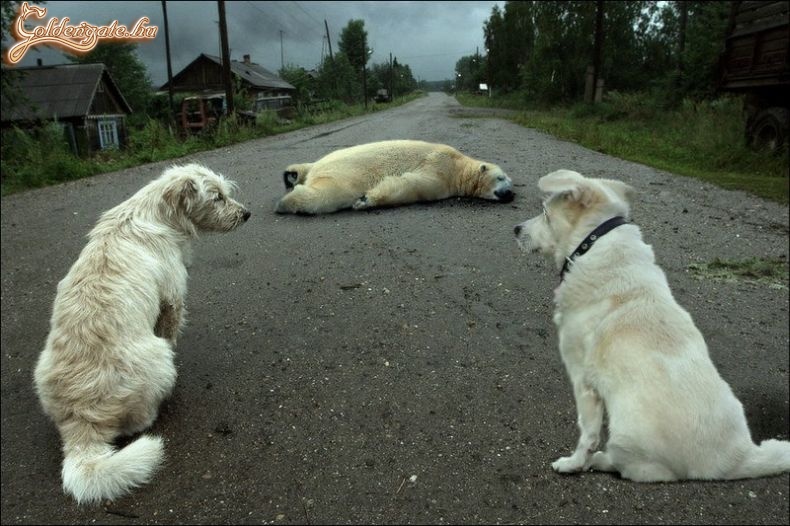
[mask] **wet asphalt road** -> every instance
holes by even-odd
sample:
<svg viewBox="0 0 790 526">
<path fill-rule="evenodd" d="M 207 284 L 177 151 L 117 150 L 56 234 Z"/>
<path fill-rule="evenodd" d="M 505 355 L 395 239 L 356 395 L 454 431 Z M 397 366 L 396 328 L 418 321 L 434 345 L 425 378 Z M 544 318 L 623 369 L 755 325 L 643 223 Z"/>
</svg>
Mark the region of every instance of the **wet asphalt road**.
<svg viewBox="0 0 790 526">
<path fill-rule="evenodd" d="M 687 266 L 719 258 L 788 257 L 788 207 L 609 157 L 458 105 L 444 94 L 431 94 L 404 107 L 189 156 L 239 182 L 239 198 L 254 212 L 250 221 L 233 233 L 205 236 L 195 243 L 188 301 L 189 321 L 177 348 L 178 383 L 150 432 L 165 437 L 167 461 L 151 482 L 112 504 L 79 507 L 60 490 L 60 438 L 39 408 L 32 386 L 32 370 L 46 336 L 55 287 L 77 256 L 99 214 L 128 197 L 174 161 L 153 164 L 2 198 L 2 522 L 36 524 L 274 523 L 291 524 L 350 523 L 727 523 L 788 524 L 788 475 L 749 481 L 638 485 L 607 474 L 557 475 L 549 463 L 573 449 L 577 436 L 572 395 L 557 349 L 551 302 L 558 276 L 549 262 L 517 252 L 511 226 L 540 212 L 537 178 L 560 167 L 625 180 L 641 191 L 633 212 L 678 298 L 706 337 L 713 360 L 744 406 L 754 439 L 788 438 L 788 287 L 694 279 Z M 508 205 L 461 199 L 369 212 L 343 212 L 319 217 L 277 216 L 272 209 L 284 190 L 280 174 L 288 163 L 312 161 L 335 149 L 371 141 L 410 138 L 450 144 L 471 156 L 500 164 L 516 183 L 517 199 Z"/>
</svg>

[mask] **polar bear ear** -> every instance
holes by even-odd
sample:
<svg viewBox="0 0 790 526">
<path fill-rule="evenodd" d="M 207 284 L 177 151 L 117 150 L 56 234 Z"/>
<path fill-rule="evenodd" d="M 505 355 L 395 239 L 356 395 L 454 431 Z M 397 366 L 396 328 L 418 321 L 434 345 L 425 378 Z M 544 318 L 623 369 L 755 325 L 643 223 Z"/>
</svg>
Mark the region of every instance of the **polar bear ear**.
<svg viewBox="0 0 790 526">
<path fill-rule="evenodd" d="M 479 169 L 481 173 L 483 173 L 487 172 L 488 168 L 486 164 L 484 163 L 482 164 L 481 164 Z"/>
</svg>

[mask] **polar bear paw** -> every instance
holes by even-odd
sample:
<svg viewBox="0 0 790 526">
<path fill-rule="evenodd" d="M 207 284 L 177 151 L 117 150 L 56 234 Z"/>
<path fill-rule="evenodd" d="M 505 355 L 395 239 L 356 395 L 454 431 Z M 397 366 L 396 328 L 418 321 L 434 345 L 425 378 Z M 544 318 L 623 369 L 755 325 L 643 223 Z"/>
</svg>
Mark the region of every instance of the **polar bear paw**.
<svg viewBox="0 0 790 526">
<path fill-rule="evenodd" d="M 353 210 L 362 210 L 371 208 L 375 205 L 371 202 L 366 195 L 364 195 L 356 201 L 353 205 Z"/>
</svg>

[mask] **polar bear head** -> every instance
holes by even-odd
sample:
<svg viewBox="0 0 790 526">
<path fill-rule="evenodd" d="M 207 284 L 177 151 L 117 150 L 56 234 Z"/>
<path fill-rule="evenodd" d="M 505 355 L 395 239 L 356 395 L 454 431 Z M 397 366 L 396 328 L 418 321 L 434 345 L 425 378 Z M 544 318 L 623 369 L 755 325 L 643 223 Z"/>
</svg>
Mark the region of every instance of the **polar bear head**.
<svg viewBox="0 0 790 526">
<path fill-rule="evenodd" d="M 480 162 L 477 170 L 479 179 L 477 196 L 485 199 L 507 203 L 513 201 L 515 195 L 513 191 L 513 185 L 512 181 L 498 165 L 492 163 Z"/>
</svg>

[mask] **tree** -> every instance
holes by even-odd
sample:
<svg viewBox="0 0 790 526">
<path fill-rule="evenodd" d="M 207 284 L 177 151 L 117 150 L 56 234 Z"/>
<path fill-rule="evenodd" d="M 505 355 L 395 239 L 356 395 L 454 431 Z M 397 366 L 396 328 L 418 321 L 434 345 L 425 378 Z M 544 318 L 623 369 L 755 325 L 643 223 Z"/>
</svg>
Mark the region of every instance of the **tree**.
<svg viewBox="0 0 790 526">
<path fill-rule="evenodd" d="M 486 82 L 486 64 L 480 55 L 470 55 L 463 57 L 456 62 L 455 72 L 456 74 L 456 89 L 462 91 L 476 91 L 481 82 Z"/>
<path fill-rule="evenodd" d="M 682 62 L 684 66 L 683 75 L 679 88 L 684 93 L 694 98 L 701 98 L 712 97 L 715 93 L 715 86 L 718 70 L 718 60 L 724 49 L 725 37 L 731 6 L 729 2 L 701 1 L 688 3 L 688 18 Z M 672 8 L 679 14 L 678 2 L 672 2 Z M 678 34 L 673 44 L 677 47 Z"/>
<path fill-rule="evenodd" d="M 27 98 L 16 85 L 16 81 L 21 73 L 10 67 L 6 67 L 4 63 L 0 70 L 0 105 L 3 109 L 25 104 L 30 104 Z M 1 4 L 0 13 L 0 37 L 1 47 L 0 52 L 5 56 L 10 39 L 10 30 L 18 12 L 20 6 L 22 2 L 13 0 L 11 1 L 3 0 Z M 39 0 L 34 0 L 28 3 L 35 4 L 41 4 Z M 36 51 L 39 50 L 35 48 L 30 48 Z"/>
<path fill-rule="evenodd" d="M 595 2 L 560 1 L 556 2 L 534 2 L 531 14 L 535 30 L 534 48 L 529 60 L 521 72 L 521 83 L 531 97 L 544 102 L 555 102 L 563 100 L 579 100 L 583 95 L 586 70 L 592 59 L 594 30 Z"/>
<path fill-rule="evenodd" d="M 401 96 L 415 90 L 417 86 L 417 83 L 408 64 L 399 64 L 396 57 L 393 61 L 393 96 Z"/>
<path fill-rule="evenodd" d="M 532 17 L 532 1 L 518 1 L 516 2 L 507 2 L 503 12 L 498 6 L 494 6 L 491 16 L 484 26 L 484 33 L 488 60 L 487 65 L 491 67 L 486 72 L 487 80 L 498 90 L 507 92 L 519 88 L 520 84 L 519 74 L 524 65 L 529 61 L 534 44 L 535 32 Z"/>
<path fill-rule="evenodd" d="M 367 46 L 367 33 L 364 28 L 364 21 L 360 19 L 355 20 L 350 20 L 346 27 L 342 30 L 338 45 L 341 52 L 345 54 L 355 71 L 362 71 L 363 66 L 367 64 L 370 50 Z"/>
<path fill-rule="evenodd" d="M 151 82 L 145 65 L 136 55 L 136 43 L 112 42 L 110 43 L 100 43 L 91 51 L 85 54 L 68 56 L 69 60 L 75 63 L 103 63 L 107 68 L 110 74 L 134 112 L 142 116 L 146 113 L 151 96 Z"/>
<path fill-rule="evenodd" d="M 696 98 L 713 96 L 718 60 L 722 50 L 730 3 L 710 1 L 688 2 L 663 2 L 655 0 L 631 1 L 607 1 L 603 2 L 603 40 L 601 74 L 608 90 L 628 91 L 656 89 L 663 90 L 665 100 L 679 100 L 687 96 Z M 595 2 L 558 0 L 550 2 L 507 1 L 502 9 L 496 5 L 484 25 L 488 69 L 481 74 L 472 58 L 466 56 L 456 64 L 457 81 L 461 79 L 462 89 L 471 89 L 478 80 L 489 79 L 494 88 L 502 91 L 523 90 L 529 99 L 547 102 L 579 100 L 583 94 L 587 67 L 593 63 L 596 10 Z M 686 6 L 688 13 L 685 48 L 679 57 L 680 21 L 681 6 Z M 684 76 L 672 84 L 676 77 L 675 66 L 678 62 L 684 64 Z"/>
<path fill-rule="evenodd" d="M 312 94 L 315 89 L 315 80 L 307 72 L 304 68 L 290 64 L 283 68 L 278 72 L 279 77 L 291 84 L 296 88 L 296 92 L 293 97 L 295 101 L 300 103 L 307 102 L 312 98 Z"/>
<path fill-rule="evenodd" d="M 674 36 L 677 25 L 677 17 L 669 2 L 648 1 L 639 15 L 635 29 L 635 51 L 636 62 L 629 72 L 625 72 L 629 77 L 630 83 L 618 89 L 645 89 L 662 88 L 673 66 L 675 50 Z"/>
<path fill-rule="evenodd" d="M 375 97 L 375 95 L 379 89 L 390 89 L 390 66 L 389 62 L 383 62 L 385 63 L 372 64 L 368 76 L 367 84 L 369 97 Z"/>
<path fill-rule="evenodd" d="M 334 54 L 334 59 L 326 57 L 320 68 L 316 84 L 317 93 L 319 97 L 329 99 L 342 100 L 350 103 L 361 98 L 362 90 L 361 82 L 357 73 L 344 52 L 339 52 Z"/>
<path fill-rule="evenodd" d="M 366 44 L 367 36 L 363 20 L 350 20 L 347 26 L 342 30 L 339 42 L 339 51 L 334 58 L 326 57 L 320 68 L 316 85 L 317 94 L 323 98 L 343 100 L 347 102 L 359 101 L 363 98 L 362 75 L 362 68 L 367 64 L 371 50 Z M 416 82 L 408 65 L 399 64 L 396 57 L 392 66 L 392 79 L 394 95 L 402 95 L 415 89 Z M 378 88 L 389 88 L 389 63 L 375 64 L 368 73 L 367 84 L 367 96 L 374 96 Z"/>
</svg>

